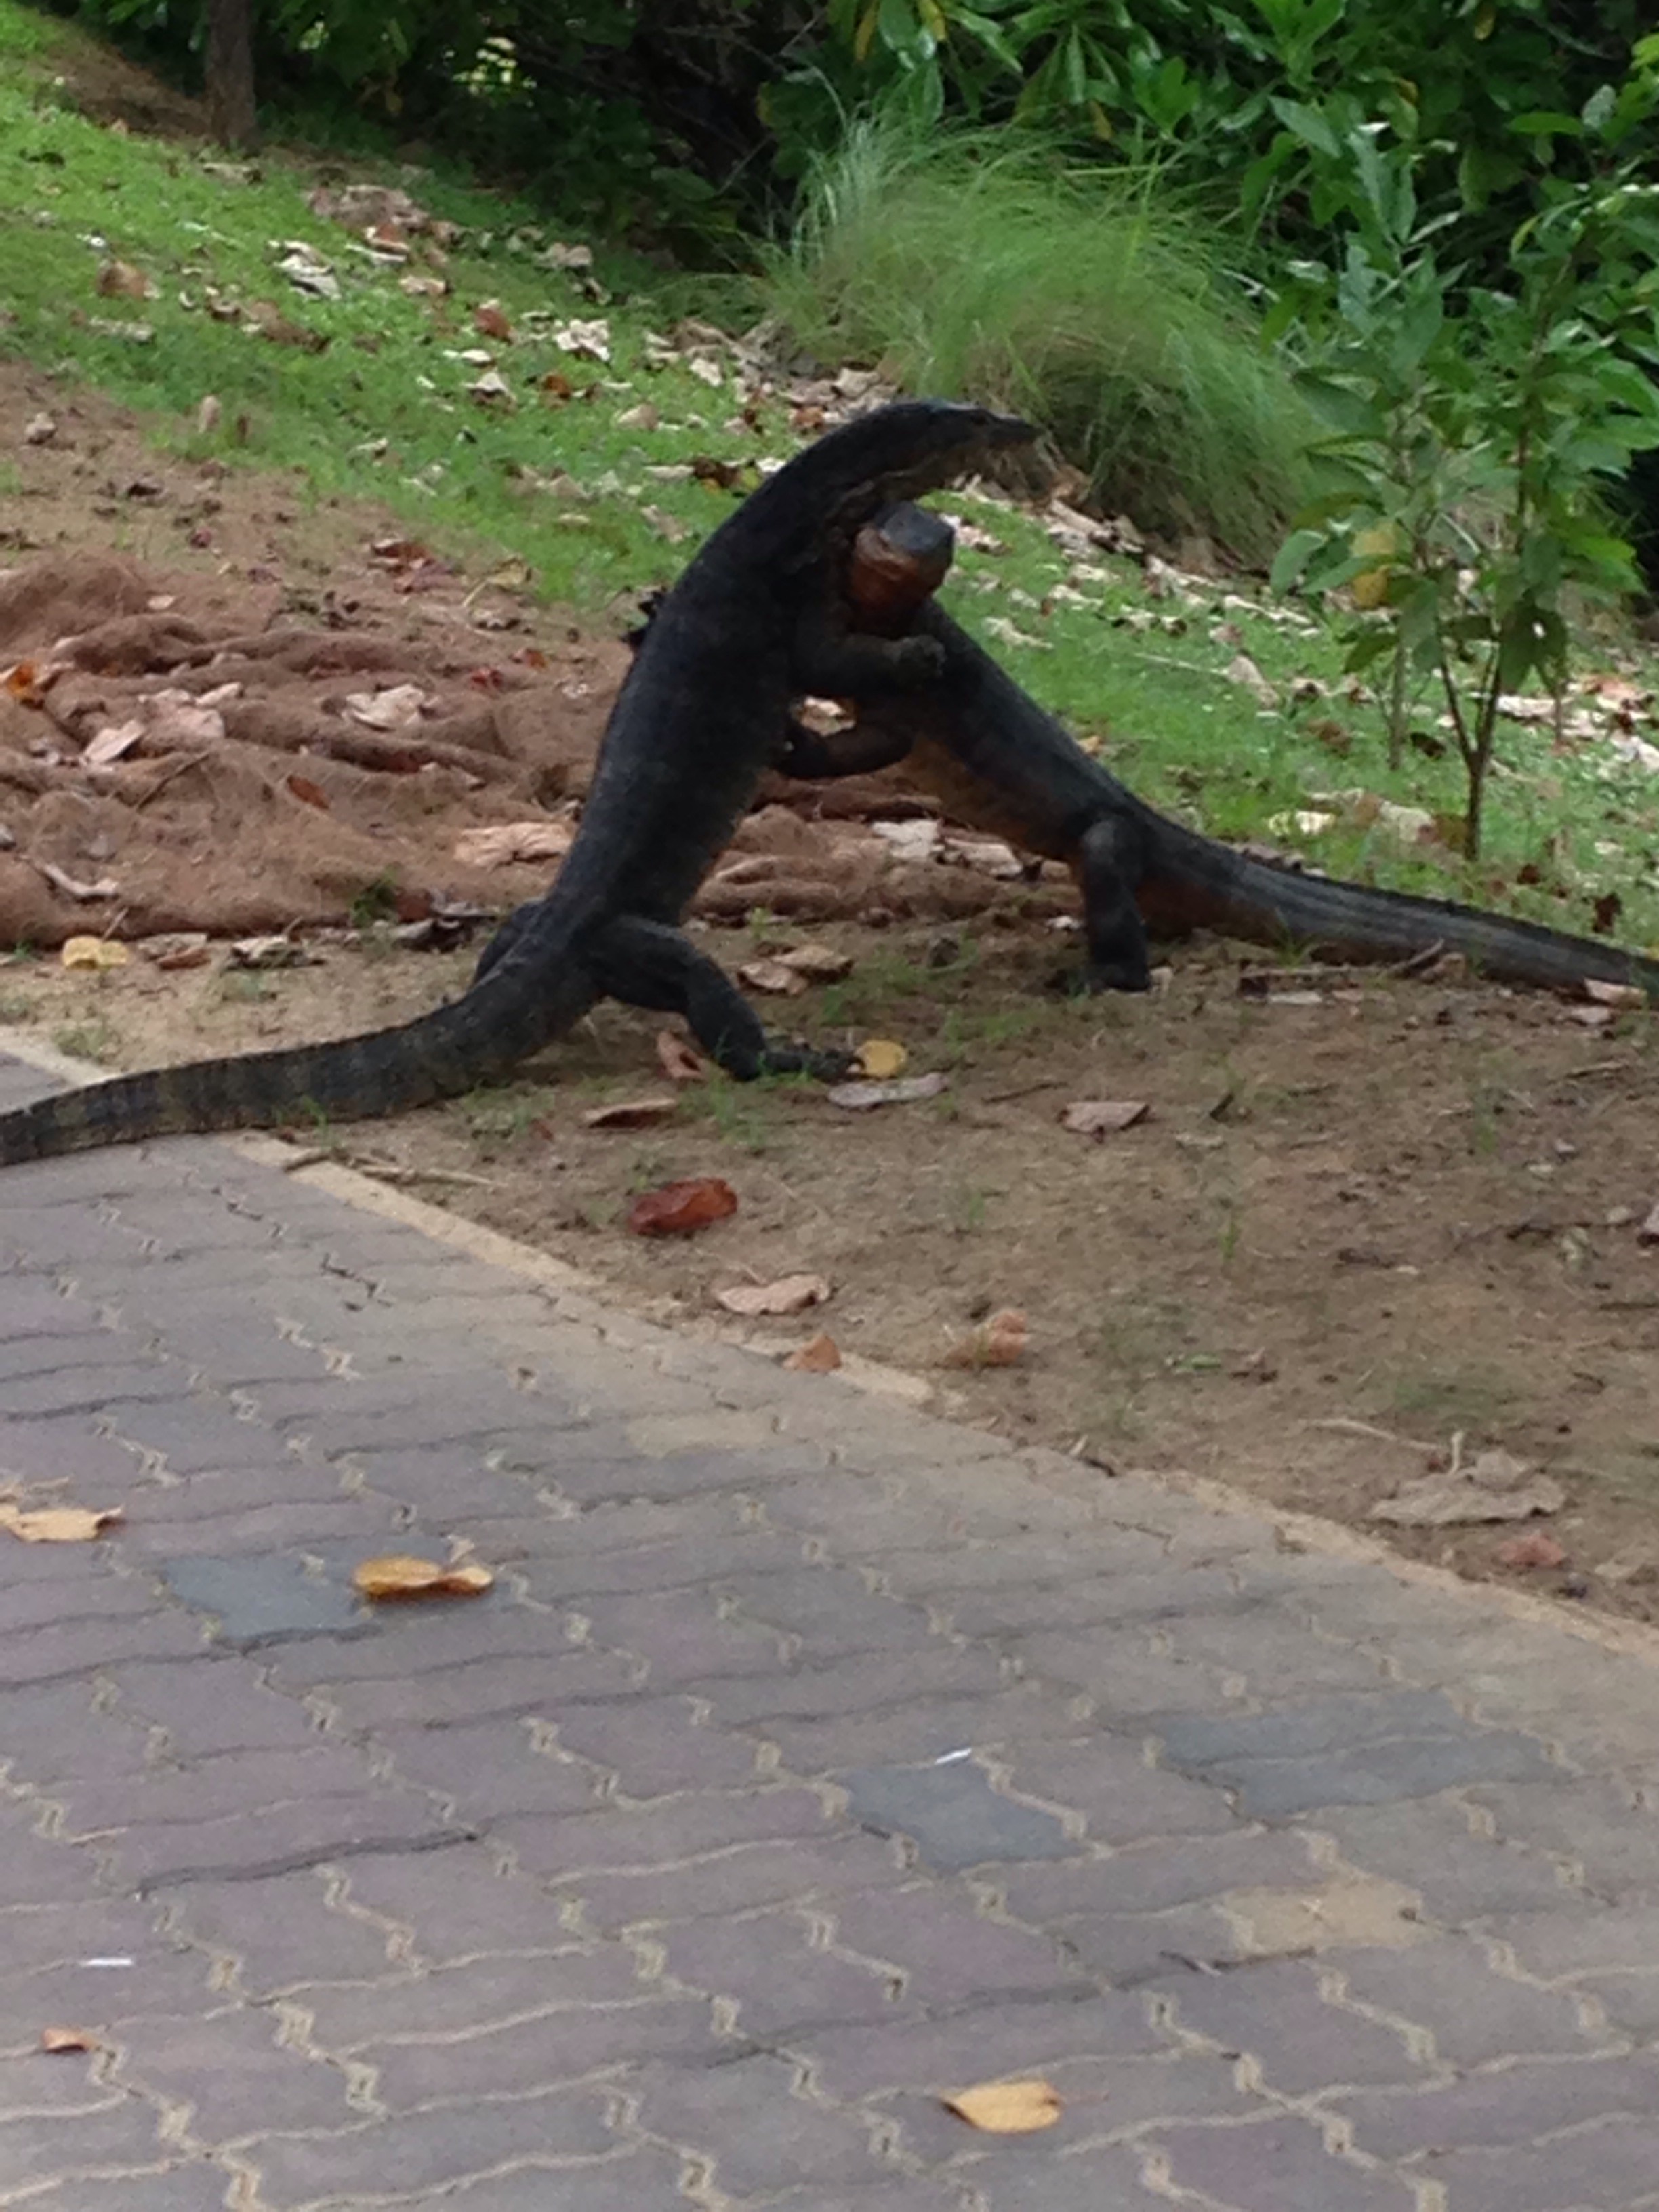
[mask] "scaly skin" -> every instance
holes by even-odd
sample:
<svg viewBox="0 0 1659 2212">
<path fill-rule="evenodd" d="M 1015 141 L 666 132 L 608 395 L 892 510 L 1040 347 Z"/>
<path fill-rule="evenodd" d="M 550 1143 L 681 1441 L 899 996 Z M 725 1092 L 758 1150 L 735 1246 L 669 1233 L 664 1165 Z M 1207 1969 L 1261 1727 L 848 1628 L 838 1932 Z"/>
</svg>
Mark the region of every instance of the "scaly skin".
<svg viewBox="0 0 1659 2212">
<path fill-rule="evenodd" d="M 162 1134 L 388 1115 L 495 1079 L 567 1030 L 601 994 L 684 1010 L 706 1047 L 739 1076 L 804 1063 L 769 1046 L 753 1013 L 720 972 L 677 927 L 707 872 L 726 843 L 773 757 L 792 696 L 820 688 L 865 696 L 932 674 L 938 652 L 846 634 L 829 617 L 855 532 L 878 511 L 992 462 L 996 452 L 1030 441 L 1030 426 L 981 409 L 906 401 L 835 429 L 774 475 L 707 541 L 665 602 L 638 654 L 608 725 L 578 836 L 551 890 L 522 918 L 501 959 L 458 1001 L 403 1025 L 338 1042 L 148 1071 L 57 1096 L 0 1116 L 0 1165 Z"/>
<path fill-rule="evenodd" d="M 862 707 L 853 732 L 823 740 L 799 731 L 780 765 L 819 776 L 905 761 L 908 775 L 939 797 L 951 816 L 1071 867 L 1085 900 L 1088 959 L 1082 980 L 1090 989 L 1145 989 L 1148 985 L 1147 926 L 1162 937 L 1206 927 L 1277 949 L 1300 947 L 1324 960 L 1393 963 L 1437 947 L 1460 954 L 1492 979 L 1567 989 L 1589 980 L 1638 986 L 1659 1002 L 1659 963 L 1629 951 L 1446 901 L 1383 890 L 1267 866 L 1178 824 L 1144 803 L 1095 760 L 928 597 L 941 573 L 940 520 L 907 507 L 875 520 L 857 538 L 844 587 L 859 617 L 884 630 L 907 622 L 944 649 L 944 672 L 921 691 Z"/>
</svg>

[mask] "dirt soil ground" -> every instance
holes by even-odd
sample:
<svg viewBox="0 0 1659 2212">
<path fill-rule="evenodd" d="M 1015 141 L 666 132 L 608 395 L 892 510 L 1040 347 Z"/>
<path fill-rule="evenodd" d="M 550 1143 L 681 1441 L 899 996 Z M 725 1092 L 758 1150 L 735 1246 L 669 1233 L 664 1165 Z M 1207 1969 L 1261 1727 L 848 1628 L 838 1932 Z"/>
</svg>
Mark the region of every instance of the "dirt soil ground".
<svg viewBox="0 0 1659 2212">
<path fill-rule="evenodd" d="M 329 1133 L 342 1155 L 574 1262 L 653 1314 L 787 1350 L 824 1331 L 843 1352 L 921 1373 L 948 1410 L 1113 1465 L 1178 1467 L 1356 1524 L 1429 1473 L 1501 1447 L 1500 1486 L 1547 1477 L 1560 1502 L 1525 1522 L 1388 1529 L 1411 1553 L 1648 1618 L 1659 1614 L 1659 1232 L 1652 1135 L 1659 1085 L 1649 1020 L 1449 979 L 1268 975 L 1231 946 L 1177 948 L 1164 989 L 1148 1000 L 1066 1000 L 1044 987 L 1072 952 L 1064 877 L 1010 877 L 1006 856 L 945 831 L 925 858 L 906 859 L 890 832 L 928 837 L 923 803 L 886 778 L 823 793 L 775 785 L 701 902 L 711 951 L 735 969 L 809 940 L 852 957 L 848 979 L 768 1003 L 777 1025 L 828 1037 L 890 1036 L 948 1085 L 936 1098 L 858 1114 L 805 1087 L 668 1083 L 651 1018 L 608 1006 L 516 1085 L 398 1121 Z M 0 967 L 0 1018 L 114 1067 L 339 1034 L 419 1012 L 465 981 L 468 909 L 502 908 L 544 888 L 626 654 L 532 605 L 510 579 L 458 574 L 371 511 L 301 507 L 281 483 L 159 459 L 131 417 L 0 368 L 0 442 L 22 480 L 0 532 L 0 668 L 24 664 L 0 704 L 0 942 L 46 951 Z M 629 1236 L 624 1216 L 640 1190 L 697 1174 L 722 1176 L 738 1194 L 735 1217 L 684 1243 Z M 714 1293 L 800 1272 L 828 1279 L 830 1302 L 790 1320 L 732 1321 Z M 143 949 L 158 933 L 293 931 L 315 964 L 246 969 L 223 944 Z M 1028 1347 L 1013 1365 L 942 1365 L 992 1311 L 1024 1311 Z M 1145 1102 L 1144 1119 L 1099 1139 L 1066 1127 L 1061 1110 L 1083 1099 Z M 65 969 L 52 947 L 79 934 L 141 942 L 122 968 Z M 604 1103 L 667 1094 L 675 1103 L 653 1127 L 596 1129 L 582 1116 Z M 541 857 L 501 860 L 535 828 Z"/>
</svg>

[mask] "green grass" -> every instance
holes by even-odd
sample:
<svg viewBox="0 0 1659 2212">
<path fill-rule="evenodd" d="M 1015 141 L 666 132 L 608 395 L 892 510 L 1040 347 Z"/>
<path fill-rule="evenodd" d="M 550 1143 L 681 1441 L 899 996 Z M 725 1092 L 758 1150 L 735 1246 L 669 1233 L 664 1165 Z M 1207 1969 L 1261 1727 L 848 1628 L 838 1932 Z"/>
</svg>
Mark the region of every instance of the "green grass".
<svg viewBox="0 0 1659 2212">
<path fill-rule="evenodd" d="M 452 294 L 438 303 L 410 297 L 305 203 L 320 173 L 337 182 L 345 165 L 295 149 L 267 151 L 245 178 L 187 146 L 100 129 L 71 106 L 77 34 L 8 0 L 0 0 L 0 350 L 141 409 L 158 445 L 186 457 L 291 472 L 294 501 L 374 501 L 474 575 L 505 554 L 529 562 L 541 594 L 596 616 L 619 593 L 674 577 L 733 495 L 646 472 L 706 454 L 744 464 L 792 450 L 787 392 L 762 398 L 755 423 L 738 422 L 730 356 L 713 390 L 679 360 L 654 368 L 648 336 L 698 302 L 687 286 L 534 209 L 446 177 L 362 166 L 465 229 L 443 269 Z M 1335 696 L 1294 702 L 1296 678 L 1337 684 L 1340 654 L 1328 627 L 1216 582 L 1153 600 L 1131 562 L 1067 554 L 1035 520 L 1006 505 L 946 494 L 940 505 L 992 533 L 994 548 L 963 548 L 946 598 L 963 623 L 1146 799 L 1212 834 L 1298 845 L 1329 872 L 1492 903 L 1583 932 L 1596 896 L 1620 893 L 1621 940 L 1659 942 L 1659 903 L 1649 856 L 1659 842 L 1659 783 L 1587 746 L 1555 754 L 1547 729 L 1504 726 L 1486 859 L 1477 871 L 1400 849 L 1385 834 L 1342 831 L 1307 841 L 1267 829 L 1273 816 L 1350 786 L 1451 813 L 1462 794 L 1449 759 L 1388 771 L 1376 708 Z M 774 280 L 824 331 L 916 288 L 910 339 L 921 349 L 946 289 L 958 293 L 951 359 L 1000 361 L 1012 378 L 1061 295 L 1040 289 L 1020 308 L 1017 248 L 1063 185 L 1019 183 L 1006 233 L 987 232 L 982 279 L 968 252 L 992 169 L 962 173 L 963 218 L 941 199 L 945 165 L 894 179 L 890 200 L 852 204 L 844 227 L 812 232 Z M 1202 288 L 1207 264 L 1134 200 L 1110 209 L 1111 223 L 1073 226 L 1065 252 L 1103 287 L 1114 265 L 1148 319 L 1145 349 L 1122 366 L 1139 406 L 1186 427 L 1176 458 L 1193 509 L 1201 507 L 1218 441 L 1242 484 L 1292 434 L 1281 391 L 1256 380 L 1250 347 Z M 204 312 L 207 287 L 246 301 L 267 300 L 331 342 L 322 354 L 276 345 Z M 276 269 L 273 241 L 307 240 L 339 275 L 338 301 L 307 300 Z M 611 364 L 574 362 L 528 319 L 538 310 L 553 320 L 608 319 Z M 1061 314 L 1056 326 L 1055 423 L 1099 365 Z M 603 302 L 534 256 L 559 239 L 592 245 Z M 453 356 L 486 344 L 511 387 L 512 409 L 477 406 L 465 391 L 478 369 Z M 145 270 L 160 290 L 146 301 L 99 297 L 95 276 L 108 253 Z M 1282 702 L 1267 709 L 1224 674 L 1242 640 Z M 881 990 L 946 996 L 947 973 L 896 964 Z M 511 346 L 481 339 L 472 316 L 494 298 L 520 335 Z M 915 356 L 919 387 L 948 382 L 944 340 Z M 877 994 L 864 982 L 832 1002 L 836 1020 L 854 1021 Z M 917 240 L 951 246 L 937 283 L 916 263 Z M 94 329 L 97 317 L 152 328 L 143 345 Z M 222 405 L 219 430 L 199 436 L 195 410 L 210 391 Z M 550 371 L 586 395 L 549 405 L 539 387 Z M 662 418 L 653 431 L 618 420 L 647 400 Z M 1066 270 L 1051 244 L 1036 276 L 1055 286 Z M 686 533 L 667 543 L 641 513 L 649 505 Z M 1522 864 L 1540 864 L 1545 883 L 1517 887 Z M 1223 365 L 1241 379 L 1234 401 L 1217 381 Z M 867 295 L 854 246 L 869 249 Z M 1182 268 L 1194 288 L 1174 307 Z"/>
<path fill-rule="evenodd" d="M 1204 527 L 1247 558 L 1270 560 L 1286 519 L 1307 496 L 1311 418 L 1282 368 L 1260 350 L 1241 291 L 1227 275 L 1214 240 L 1183 220 L 1151 180 L 1101 168 L 1068 176 L 1002 132 L 981 137 L 917 131 L 876 116 L 853 124 L 839 152 L 815 173 L 789 248 L 771 258 L 773 307 L 802 341 L 828 358 L 883 358 L 911 386 L 1023 408 L 1057 434 L 1068 454 L 1088 468 L 1105 503 L 1162 531 Z"/>
<path fill-rule="evenodd" d="M 711 452 L 741 463 L 788 449 L 785 410 L 775 407 L 759 430 L 723 428 L 737 405 L 727 356 L 720 390 L 699 380 L 682 361 L 654 368 L 647 337 L 684 309 L 684 283 L 665 288 L 645 264 L 594 240 L 596 301 L 578 274 L 537 265 L 536 255 L 570 239 L 528 204 L 387 165 L 376 180 L 404 185 L 430 212 L 465 228 L 442 270 L 452 292 L 438 301 L 406 296 L 398 277 L 434 270 L 418 246 L 407 270 L 378 265 L 353 246 L 353 233 L 311 212 L 306 194 L 343 164 L 274 148 L 249 167 L 215 161 L 211 151 L 110 131 L 80 114 L 49 64 L 58 50 L 72 77 L 74 35 L 7 0 L 0 3 L 0 349 L 154 413 L 158 441 L 189 456 L 295 471 L 313 497 L 374 497 L 453 547 L 509 545 L 532 561 L 544 595 L 595 609 L 617 591 L 677 574 L 692 545 L 731 505 L 732 494 L 645 474 Z M 209 290 L 228 301 L 269 303 L 329 345 L 317 354 L 270 342 L 206 312 Z M 289 242 L 306 242 L 326 258 L 341 287 L 337 301 L 307 297 L 276 266 Z M 550 337 L 551 325 L 606 319 L 613 334 L 610 363 L 571 357 Z M 142 270 L 159 288 L 153 300 L 98 296 L 99 265 L 111 257 Z M 510 387 L 510 402 L 484 405 L 467 395 L 482 367 L 454 357 L 474 348 L 489 353 Z M 516 334 L 509 345 L 478 335 L 471 319 L 485 300 L 499 301 Z M 617 416 L 647 399 L 670 427 L 654 431 L 618 425 Z M 198 402 L 210 392 L 222 400 L 222 427 L 204 439 L 193 428 Z M 687 534 L 668 544 L 640 511 L 650 504 Z M 578 395 L 562 403 L 542 388 L 546 375 L 563 375 Z"/>
</svg>

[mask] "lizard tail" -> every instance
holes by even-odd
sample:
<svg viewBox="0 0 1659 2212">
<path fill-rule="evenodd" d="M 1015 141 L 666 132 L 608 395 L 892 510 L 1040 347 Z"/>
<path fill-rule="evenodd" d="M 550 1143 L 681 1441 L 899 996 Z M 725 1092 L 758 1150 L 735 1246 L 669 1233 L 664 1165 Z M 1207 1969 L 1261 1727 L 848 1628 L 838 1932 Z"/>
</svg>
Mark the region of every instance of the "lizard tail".
<svg viewBox="0 0 1659 2212">
<path fill-rule="evenodd" d="M 1659 963 L 1613 945 L 1474 908 L 1455 902 L 1363 887 L 1278 868 L 1183 836 L 1174 874 L 1185 922 L 1215 928 L 1251 942 L 1303 947 L 1328 960 L 1395 961 L 1437 947 L 1463 955 L 1475 971 L 1494 980 L 1570 991 L 1588 980 L 1638 987 L 1659 1003 Z M 1158 888 L 1155 879 L 1144 882 L 1137 894 L 1155 921 Z"/>
<path fill-rule="evenodd" d="M 204 1060 L 126 1075 L 57 1094 L 0 1116 L 0 1167 L 79 1151 L 171 1134 L 311 1123 L 387 1115 L 459 1094 L 500 1076 L 575 1023 L 597 995 L 583 963 L 567 958 L 547 981 L 539 967 L 533 985 L 523 957 L 506 962 L 454 1003 L 395 1028 L 311 1046 Z"/>
</svg>

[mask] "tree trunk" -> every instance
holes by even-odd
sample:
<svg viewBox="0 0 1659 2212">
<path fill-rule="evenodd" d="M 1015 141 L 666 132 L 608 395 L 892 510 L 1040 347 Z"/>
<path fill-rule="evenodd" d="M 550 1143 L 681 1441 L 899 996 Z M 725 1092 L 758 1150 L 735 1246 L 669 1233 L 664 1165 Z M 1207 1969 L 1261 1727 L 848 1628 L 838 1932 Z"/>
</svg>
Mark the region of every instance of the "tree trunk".
<svg viewBox="0 0 1659 2212">
<path fill-rule="evenodd" d="M 218 143 L 245 149 L 254 145 L 257 137 L 252 38 L 254 0 L 207 0 L 206 100 L 210 131 Z"/>
</svg>

